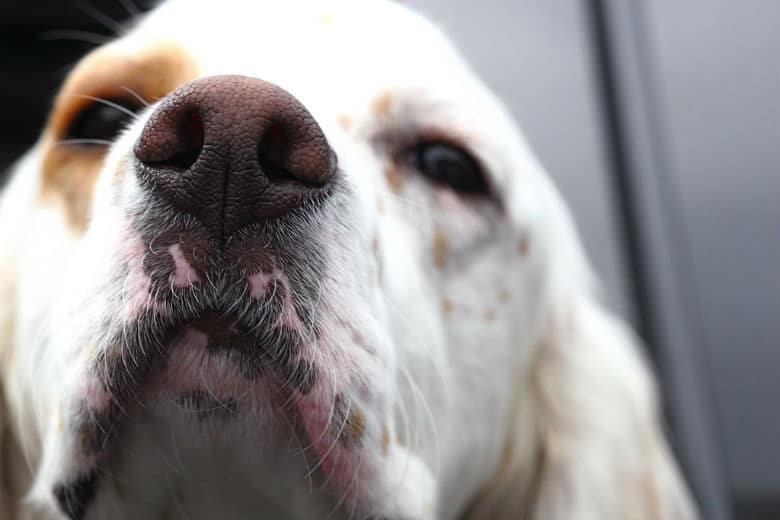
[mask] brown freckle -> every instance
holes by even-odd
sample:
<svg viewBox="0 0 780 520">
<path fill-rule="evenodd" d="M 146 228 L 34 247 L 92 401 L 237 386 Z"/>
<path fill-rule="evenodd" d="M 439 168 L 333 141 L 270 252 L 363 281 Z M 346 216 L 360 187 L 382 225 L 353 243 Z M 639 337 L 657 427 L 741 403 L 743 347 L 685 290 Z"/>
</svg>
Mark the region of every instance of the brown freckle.
<svg viewBox="0 0 780 520">
<path fill-rule="evenodd" d="M 387 424 L 383 424 L 382 429 L 382 435 L 381 444 L 383 455 L 387 456 L 389 452 L 389 448 L 391 440 L 390 436 L 390 432 L 388 428 Z"/>
<path fill-rule="evenodd" d="M 402 176 L 398 170 L 394 165 L 389 165 L 385 168 L 384 172 L 386 180 L 389 186 L 394 193 L 399 194 L 401 191 L 403 183 L 403 179 Z"/>
<path fill-rule="evenodd" d="M 372 108 L 375 115 L 381 117 L 387 116 L 392 108 L 393 96 L 391 92 L 385 92 L 376 98 L 373 103 Z"/>
<path fill-rule="evenodd" d="M 351 441 L 356 442 L 361 440 L 365 431 L 365 417 L 362 411 L 358 409 L 354 409 L 350 411 L 345 427 L 345 431 Z"/>
<path fill-rule="evenodd" d="M 442 269 L 446 266 L 447 261 L 450 251 L 449 242 L 446 236 L 441 231 L 437 230 L 434 234 L 433 252 L 434 254 L 434 262 L 437 268 Z"/>
<path fill-rule="evenodd" d="M 372 241 L 372 252 L 376 257 L 379 253 L 379 237 L 375 235 Z"/>
<path fill-rule="evenodd" d="M 494 320 L 496 316 L 496 310 L 492 308 L 488 308 L 485 312 L 483 318 L 484 316 L 484 320 L 489 322 Z"/>
<path fill-rule="evenodd" d="M 442 310 L 444 314 L 445 317 L 449 318 L 452 314 L 454 310 L 455 306 L 453 302 L 448 298 L 445 297 L 442 301 Z"/>
<path fill-rule="evenodd" d="M 504 303 L 508 302 L 510 298 L 510 294 L 508 290 L 504 288 L 499 291 L 498 298 L 500 303 Z"/>
<path fill-rule="evenodd" d="M 349 116 L 345 114 L 342 114 L 338 116 L 338 122 L 340 126 L 341 126 L 343 130 L 348 131 L 352 128 L 352 120 Z"/>
<path fill-rule="evenodd" d="M 530 241 L 527 234 L 523 233 L 520 238 L 518 242 L 517 248 L 518 252 L 521 256 L 527 256 L 530 248 Z"/>
</svg>

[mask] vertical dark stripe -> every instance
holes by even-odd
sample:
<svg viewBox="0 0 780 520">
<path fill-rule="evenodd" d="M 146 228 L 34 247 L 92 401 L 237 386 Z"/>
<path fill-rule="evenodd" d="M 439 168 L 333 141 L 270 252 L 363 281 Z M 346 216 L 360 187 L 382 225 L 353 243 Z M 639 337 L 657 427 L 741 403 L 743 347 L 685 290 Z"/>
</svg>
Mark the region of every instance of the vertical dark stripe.
<svg viewBox="0 0 780 520">
<path fill-rule="evenodd" d="M 627 268 L 629 276 L 628 284 L 636 309 L 636 325 L 638 332 L 645 342 L 657 366 L 660 352 L 658 345 L 657 320 L 649 285 L 649 272 L 643 248 L 642 229 L 636 202 L 636 186 L 632 183 L 626 138 L 626 131 L 622 116 L 622 108 L 616 80 L 616 67 L 607 17 L 603 0 L 585 0 L 585 10 L 592 43 L 594 73 L 602 116 L 608 164 L 614 192 L 614 199 L 618 215 L 617 224 L 626 255 Z"/>
</svg>

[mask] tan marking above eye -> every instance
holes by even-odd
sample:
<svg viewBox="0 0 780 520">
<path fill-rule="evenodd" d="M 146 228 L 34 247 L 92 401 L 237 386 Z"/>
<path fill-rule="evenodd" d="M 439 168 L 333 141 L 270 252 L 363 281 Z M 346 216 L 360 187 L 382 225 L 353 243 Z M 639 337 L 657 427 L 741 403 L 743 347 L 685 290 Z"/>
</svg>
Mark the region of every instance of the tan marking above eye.
<svg viewBox="0 0 780 520">
<path fill-rule="evenodd" d="M 71 227 L 78 231 L 84 231 L 88 222 L 94 184 L 101 169 L 107 148 L 103 146 L 70 146 L 59 143 L 76 117 L 88 106 L 95 102 L 92 98 L 112 99 L 123 98 L 132 98 L 137 95 L 150 102 L 163 97 L 180 85 L 197 77 L 197 66 L 194 60 L 175 43 L 159 42 L 132 54 L 119 51 L 111 45 L 101 48 L 84 58 L 66 80 L 57 97 L 43 133 L 42 142 L 42 169 L 41 198 L 44 203 L 61 206 Z"/>
</svg>

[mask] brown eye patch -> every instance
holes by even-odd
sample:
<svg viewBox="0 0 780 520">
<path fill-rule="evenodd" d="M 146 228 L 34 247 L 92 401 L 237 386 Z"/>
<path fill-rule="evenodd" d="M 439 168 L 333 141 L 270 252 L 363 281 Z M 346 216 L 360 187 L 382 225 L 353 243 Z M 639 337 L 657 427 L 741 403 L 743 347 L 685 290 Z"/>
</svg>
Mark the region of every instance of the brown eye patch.
<svg viewBox="0 0 780 520">
<path fill-rule="evenodd" d="M 88 222 L 94 184 L 101 169 L 110 144 L 144 106 L 163 97 L 180 85 L 197 77 L 197 63 L 177 44 L 165 42 L 131 51 L 117 45 L 106 46 L 87 56 L 68 77 L 56 99 L 41 141 L 42 165 L 41 202 L 63 209 L 70 228 L 83 232 Z"/>
<path fill-rule="evenodd" d="M 92 103 L 84 108 L 74 119 L 65 134 L 63 140 L 64 144 L 72 144 L 85 146 L 104 145 L 108 144 L 115 139 L 124 128 L 135 119 L 135 116 L 144 106 L 139 99 L 132 99 L 122 98 L 110 99 L 94 98 Z"/>
</svg>

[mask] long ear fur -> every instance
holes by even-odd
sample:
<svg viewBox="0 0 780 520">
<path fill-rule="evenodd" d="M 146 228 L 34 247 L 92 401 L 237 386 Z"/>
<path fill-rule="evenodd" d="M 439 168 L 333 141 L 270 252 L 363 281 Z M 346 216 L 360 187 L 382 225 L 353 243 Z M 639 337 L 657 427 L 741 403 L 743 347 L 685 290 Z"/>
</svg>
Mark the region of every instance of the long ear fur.
<svg viewBox="0 0 780 520">
<path fill-rule="evenodd" d="M 588 267 L 569 215 L 555 190 L 550 188 L 551 205 L 545 237 L 548 295 L 538 344 L 524 373 L 519 376 L 513 430 L 509 434 L 505 457 L 494 478 L 472 504 L 466 519 L 583 520 L 694 520 L 697 515 L 663 433 L 655 383 L 638 347 L 638 342 L 629 329 L 603 309 L 593 296 Z"/>
<path fill-rule="evenodd" d="M 634 336 L 621 323 L 603 311 L 590 297 L 570 302 L 567 313 L 551 323 L 531 369 L 532 392 L 538 405 L 536 418 L 540 453 L 539 486 L 534 502 L 532 518 L 550 520 L 570 518 L 601 520 L 644 520 L 691 519 L 696 517 L 685 487 L 662 432 L 655 387 L 649 371 L 639 354 Z"/>
<path fill-rule="evenodd" d="M 30 153 L 12 168 L 10 181 L 0 192 L 0 520 L 14 520 L 18 518 L 22 496 L 31 480 L 30 471 L 22 453 L 18 435 L 18 425 L 15 420 L 14 409 L 10 405 L 19 401 L 17 388 L 13 369 L 16 351 L 14 346 L 16 289 L 16 260 L 19 238 L 22 234 L 28 205 L 34 193 L 36 176 L 32 175 L 23 176 L 24 172 L 33 175 L 33 171 L 21 172 L 25 163 L 30 166 L 34 160 L 34 155 Z"/>
<path fill-rule="evenodd" d="M 655 389 L 650 373 L 638 352 L 631 334 L 620 322 L 606 313 L 591 299 L 572 302 L 569 312 L 550 325 L 524 377 L 516 412 L 515 427 L 508 442 L 504 458 L 495 476 L 472 505 L 467 519 L 584 520 L 694 520 L 697 516 L 662 431 Z"/>
</svg>

